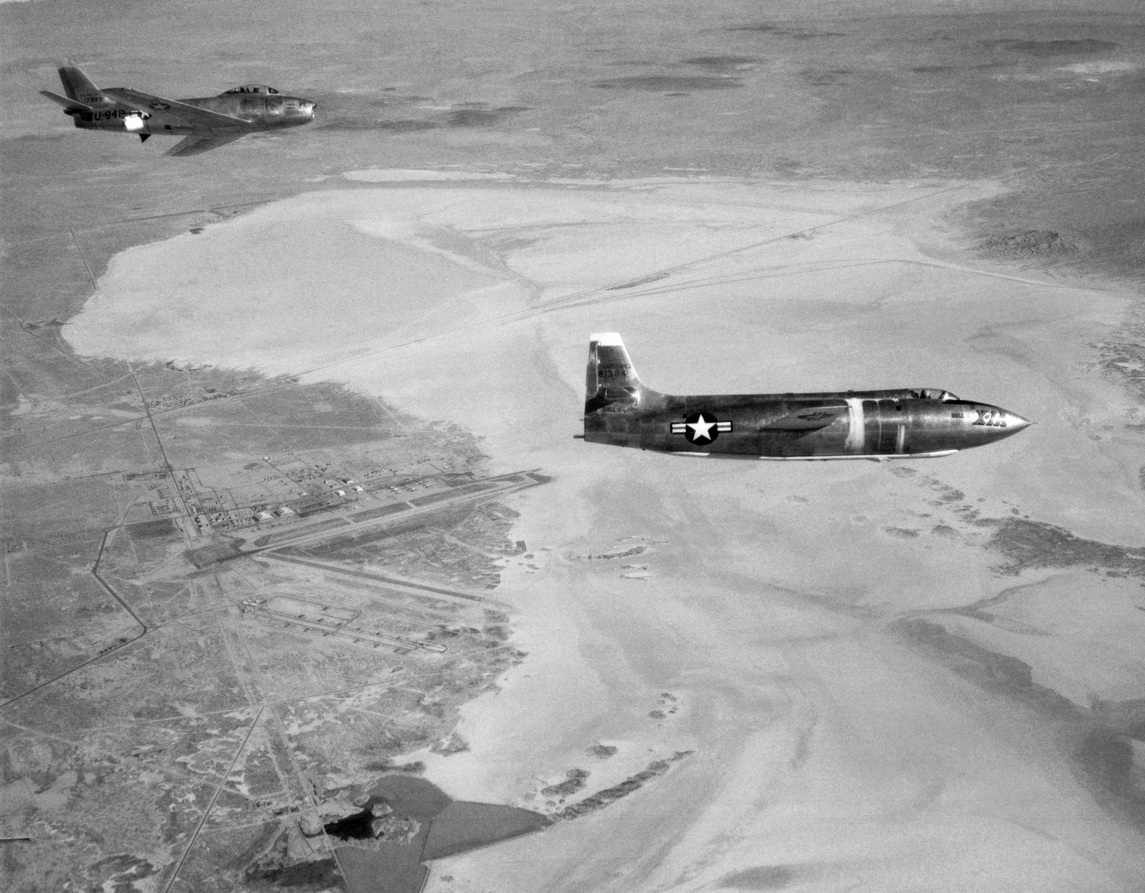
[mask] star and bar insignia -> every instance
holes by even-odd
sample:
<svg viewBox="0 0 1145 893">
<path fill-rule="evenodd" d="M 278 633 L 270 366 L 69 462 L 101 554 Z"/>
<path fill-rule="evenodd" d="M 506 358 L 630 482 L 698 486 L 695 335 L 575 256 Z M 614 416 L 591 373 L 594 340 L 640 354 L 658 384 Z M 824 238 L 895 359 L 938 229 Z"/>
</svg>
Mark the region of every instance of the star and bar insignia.
<svg viewBox="0 0 1145 893">
<path fill-rule="evenodd" d="M 690 443 L 701 445 L 706 445 L 715 441 L 720 433 L 732 433 L 733 425 L 731 421 L 720 421 L 710 414 L 700 412 L 688 416 L 685 421 L 671 424 L 671 434 L 683 434 Z"/>
</svg>

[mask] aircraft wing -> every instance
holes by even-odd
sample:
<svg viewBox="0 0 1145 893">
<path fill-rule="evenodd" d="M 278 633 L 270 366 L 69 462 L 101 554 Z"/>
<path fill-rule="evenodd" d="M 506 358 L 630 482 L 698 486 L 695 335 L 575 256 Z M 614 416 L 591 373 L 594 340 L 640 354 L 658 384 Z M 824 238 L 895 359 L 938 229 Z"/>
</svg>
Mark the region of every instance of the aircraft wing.
<svg viewBox="0 0 1145 893">
<path fill-rule="evenodd" d="M 246 131 L 237 131 L 232 130 L 225 132 L 214 132 L 195 134 L 186 137 L 164 154 L 171 156 L 187 156 L 200 154 L 238 139 L 246 135 Z"/>
<path fill-rule="evenodd" d="M 807 431 L 820 429 L 829 426 L 840 416 L 847 412 L 846 403 L 836 406 L 820 406 L 803 409 L 762 425 L 759 430 Z"/>
<path fill-rule="evenodd" d="M 253 129 L 249 122 L 239 118 L 204 109 L 174 100 L 166 99 L 129 88 L 107 88 L 102 91 L 117 100 L 134 108 L 149 113 L 155 122 L 161 124 L 167 119 L 175 119 L 178 123 L 215 131 L 224 130 L 237 130 L 248 131 Z"/>
</svg>

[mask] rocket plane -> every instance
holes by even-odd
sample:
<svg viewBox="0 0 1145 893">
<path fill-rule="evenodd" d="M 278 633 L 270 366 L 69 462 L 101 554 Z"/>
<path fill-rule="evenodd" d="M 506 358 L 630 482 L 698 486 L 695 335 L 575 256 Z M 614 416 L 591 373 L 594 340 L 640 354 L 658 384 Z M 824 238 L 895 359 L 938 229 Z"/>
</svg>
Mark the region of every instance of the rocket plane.
<svg viewBox="0 0 1145 893">
<path fill-rule="evenodd" d="M 1032 424 L 1019 415 L 996 406 L 960 398 L 946 390 L 929 388 L 804 393 L 680 396 L 658 392 L 641 383 L 619 333 L 590 335 L 584 415 L 584 441 L 699 457 L 748 458 L 775 460 L 909 459 L 941 457 L 1009 437 Z"/>
</svg>

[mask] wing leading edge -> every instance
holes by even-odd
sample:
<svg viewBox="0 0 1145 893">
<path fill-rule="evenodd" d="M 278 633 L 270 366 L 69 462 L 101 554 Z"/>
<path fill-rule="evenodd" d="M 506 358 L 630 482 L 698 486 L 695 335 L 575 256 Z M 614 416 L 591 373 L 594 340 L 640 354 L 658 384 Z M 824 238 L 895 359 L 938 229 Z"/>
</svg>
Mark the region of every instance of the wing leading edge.
<svg viewBox="0 0 1145 893">
<path fill-rule="evenodd" d="M 120 102 L 126 102 L 150 114 L 152 127 L 173 120 L 184 126 L 189 125 L 201 131 L 190 134 L 165 153 L 169 156 L 184 157 L 203 153 L 238 139 L 255 129 L 250 123 L 242 119 L 205 109 L 175 100 L 167 99 L 128 88 L 112 88 L 104 91 Z"/>
</svg>

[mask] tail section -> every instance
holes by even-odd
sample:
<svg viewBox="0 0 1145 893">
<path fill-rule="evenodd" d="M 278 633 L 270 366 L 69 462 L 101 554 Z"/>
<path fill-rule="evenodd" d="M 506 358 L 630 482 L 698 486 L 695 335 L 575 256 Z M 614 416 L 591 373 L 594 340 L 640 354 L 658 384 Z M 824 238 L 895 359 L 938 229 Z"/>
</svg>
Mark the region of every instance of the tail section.
<svg viewBox="0 0 1145 893">
<path fill-rule="evenodd" d="M 64 107 L 67 113 L 92 110 L 91 106 L 81 103 L 73 99 L 46 90 L 39 93 Z"/>
<path fill-rule="evenodd" d="M 598 411 L 619 412 L 631 411 L 639 407 L 642 387 L 620 335 L 615 333 L 602 333 L 590 335 L 588 363 L 586 373 L 586 388 L 585 411 L 586 416 Z"/>
<path fill-rule="evenodd" d="M 586 441 L 636 446 L 647 414 L 661 411 L 669 397 L 643 385 L 635 371 L 620 335 L 615 333 L 603 333 L 590 335 L 589 354 L 586 375 L 586 392 L 584 414 L 584 437 Z"/>
<path fill-rule="evenodd" d="M 97 86 L 77 66 L 65 66 L 58 69 L 59 74 L 66 94 L 68 98 L 84 106 L 91 106 L 112 103 L 113 99 L 99 90 Z"/>
</svg>

